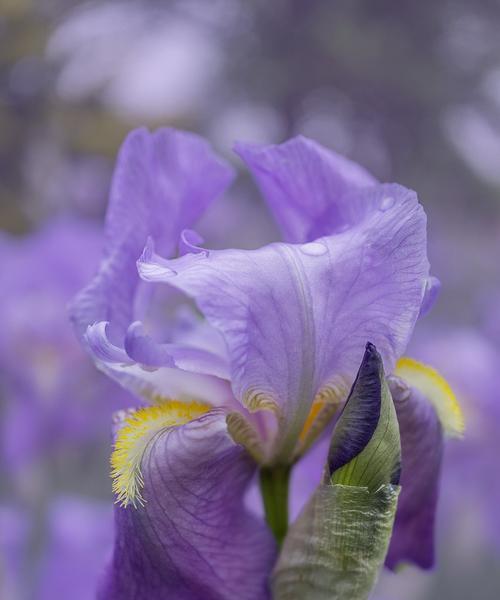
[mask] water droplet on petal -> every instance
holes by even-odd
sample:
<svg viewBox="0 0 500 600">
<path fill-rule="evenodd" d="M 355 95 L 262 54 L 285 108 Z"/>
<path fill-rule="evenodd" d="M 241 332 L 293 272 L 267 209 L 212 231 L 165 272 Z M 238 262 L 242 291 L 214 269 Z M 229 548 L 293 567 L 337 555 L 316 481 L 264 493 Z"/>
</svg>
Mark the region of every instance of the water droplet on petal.
<svg viewBox="0 0 500 600">
<path fill-rule="evenodd" d="M 304 244 L 300 247 L 301 251 L 306 255 L 311 256 L 321 256 L 325 254 L 328 250 L 325 244 L 320 242 L 312 242 Z"/>
<path fill-rule="evenodd" d="M 390 209 L 394 206 L 395 202 L 394 198 L 392 197 L 384 197 L 382 201 L 380 207 L 380 211 L 384 212 Z"/>
</svg>

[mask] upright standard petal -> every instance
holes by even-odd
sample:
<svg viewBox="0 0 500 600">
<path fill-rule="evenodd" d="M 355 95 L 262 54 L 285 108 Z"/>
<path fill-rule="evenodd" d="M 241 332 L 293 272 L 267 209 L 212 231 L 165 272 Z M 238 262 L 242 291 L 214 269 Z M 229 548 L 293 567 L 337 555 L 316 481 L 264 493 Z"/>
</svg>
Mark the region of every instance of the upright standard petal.
<svg viewBox="0 0 500 600">
<path fill-rule="evenodd" d="M 97 596 L 102 600 L 162 600 L 167 597 L 176 600 L 264 600 L 269 597 L 268 579 L 275 557 L 275 544 L 264 523 L 246 510 L 243 501 L 244 492 L 254 473 L 255 465 L 242 448 L 234 444 L 227 432 L 224 416 L 216 412 L 208 412 L 183 425 L 163 427 L 172 415 L 150 415 L 147 408 L 137 417 L 132 416 L 118 434 L 117 443 L 123 442 L 119 451 L 141 452 L 140 470 L 142 483 L 142 504 L 116 507 L 116 539 L 113 559 Z M 203 411 L 202 407 L 191 407 L 192 415 Z M 177 406 L 175 410 L 186 411 L 185 407 Z M 175 418 L 186 416 L 177 412 Z"/>
<path fill-rule="evenodd" d="M 223 334 L 228 351 L 233 390 L 237 398 L 251 410 L 271 408 L 279 415 L 280 433 L 272 452 L 273 460 L 290 457 L 308 417 L 314 399 L 321 393 L 324 400 L 333 389 L 342 394 L 330 393 L 330 401 L 340 402 L 344 399 L 356 373 L 362 349 L 368 338 L 376 344 L 390 372 L 406 345 L 421 306 L 428 269 L 426 254 L 425 215 L 414 194 L 399 186 L 389 185 L 364 191 L 369 201 L 381 207 L 347 231 L 301 245 L 274 244 L 254 251 L 223 250 L 200 254 L 188 254 L 176 260 L 166 261 L 147 248 L 137 266 L 142 277 L 149 281 L 163 281 L 192 296 L 211 324 Z"/>
<path fill-rule="evenodd" d="M 366 207 L 356 202 L 355 191 L 377 184 L 375 178 L 359 165 L 305 137 L 299 136 L 280 145 L 267 146 L 238 143 L 235 148 L 236 152 L 244 160 L 260 187 L 287 242 L 304 242 L 339 230 L 344 226 L 349 226 L 361 217 Z"/>
<path fill-rule="evenodd" d="M 182 230 L 191 225 L 203 212 L 212 200 L 223 191 L 232 179 L 232 170 L 214 155 L 206 142 L 194 134 L 163 128 L 152 134 L 141 128 L 129 134 L 120 151 L 112 185 L 110 201 L 106 219 L 106 247 L 99 272 L 91 284 L 80 293 L 72 306 L 72 316 L 78 332 L 83 335 L 89 325 L 103 321 L 109 322 L 109 334 L 112 341 L 121 344 L 127 328 L 136 319 L 134 303 L 139 282 L 135 264 L 149 235 L 166 255 L 170 256 L 174 253 Z"/>
<path fill-rule="evenodd" d="M 457 437 L 463 430 L 463 419 L 460 408 L 448 384 L 434 369 L 408 358 L 403 358 L 399 360 L 394 375 L 390 380 L 391 392 L 394 398 L 400 429 L 402 451 L 401 494 L 392 537 L 385 565 L 393 569 L 400 563 L 411 562 L 427 570 L 434 565 L 434 526 L 444 442 L 444 434 Z"/>
</svg>

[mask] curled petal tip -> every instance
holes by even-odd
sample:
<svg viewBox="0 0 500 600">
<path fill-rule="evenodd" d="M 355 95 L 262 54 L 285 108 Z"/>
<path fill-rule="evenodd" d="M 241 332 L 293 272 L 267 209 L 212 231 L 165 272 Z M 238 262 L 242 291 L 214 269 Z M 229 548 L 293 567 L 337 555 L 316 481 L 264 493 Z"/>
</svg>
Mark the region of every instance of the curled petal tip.
<svg viewBox="0 0 500 600">
<path fill-rule="evenodd" d="M 437 277 L 433 276 L 428 276 L 425 282 L 424 294 L 419 314 L 419 318 L 420 317 L 424 316 L 430 312 L 434 305 L 439 295 L 441 288 L 441 282 Z"/>
<path fill-rule="evenodd" d="M 462 437 L 465 429 L 464 416 L 460 405 L 451 387 L 444 377 L 433 368 L 408 357 L 402 357 L 397 364 L 394 374 L 399 377 L 409 386 L 416 389 L 427 398 L 434 407 L 446 435 L 450 437 Z"/>
<path fill-rule="evenodd" d="M 208 251 L 200 245 L 204 243 L 203 237 L 199 233 L 194 230 L 190 229 L 185 229 L 180 233 L 179 248 L 179 257 L 189 253 L 193 253 L 197 254 L 202 253 L 208 255 Z"/>
</svg>

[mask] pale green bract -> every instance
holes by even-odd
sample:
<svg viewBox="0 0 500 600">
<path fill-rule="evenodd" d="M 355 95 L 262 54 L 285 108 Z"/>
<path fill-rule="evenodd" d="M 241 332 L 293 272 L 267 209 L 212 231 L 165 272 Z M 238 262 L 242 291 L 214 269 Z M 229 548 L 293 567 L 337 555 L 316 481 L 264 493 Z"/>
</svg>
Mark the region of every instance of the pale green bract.
<svg viewBox="0 0 500 600">
<path fill-rule="evenodd" d="M 273 599 L 278 600 L 361 600 L 367 598 L 376 581 L 378 571 L 384 560 L 391 534 L 400 487 L 387 484 L 375 492 L 369 492 L 367 488 L 341 485 L 320 485 L 307 506 L 289 531 L 274 573 L 273 584 Z"/>
</svg>

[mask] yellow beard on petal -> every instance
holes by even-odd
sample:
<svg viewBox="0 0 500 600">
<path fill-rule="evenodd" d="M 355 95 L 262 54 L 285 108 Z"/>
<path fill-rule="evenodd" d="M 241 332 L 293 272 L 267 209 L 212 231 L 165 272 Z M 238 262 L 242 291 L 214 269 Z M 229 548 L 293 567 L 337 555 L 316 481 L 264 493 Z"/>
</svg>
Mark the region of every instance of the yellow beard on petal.
<svg viewBox="0 0 500 600">
<path fill-rule="evenodd" d="M 343 378 L 339 377 L 335 381 L 324 387 L 316 396 L 311 406 L 310 411 L 299 435 L 298 443 L 294 455 L 294 460 L 300 458 L 314 442 L 331 420 L 345 399 L 349 390 Z"/>
<path fill-rule="evenodd" d="M 198 402 L 183 402 L 175 400 L 167 400 L 155 405 L 142 408 L 127 414 L 120 429 L 117 434 L 111 459 L 113 490 L 117 497 L 116 502 L 125 507 L 131 504 L 135 507 L 145 504 L 141 492 L 144 482 L 141 470 L 142 459 L 145 451 L 157 434 L 170 427 L 179 426 L 199 417 L 210 410 L 210 405 Z"/>
<path fill-rule="evenodd" d="M 434 368 L 407 357 L 403 357 L 397 362 L 394 374 L 399 377 L 410 386 L 416 389 L 426 397 L 433 405 L 439 418 L 445 433 L 450 436 L 455 437 L 460 437 L 464 431 L 464 417 L 460 406 L 449 384 Z"/>
<path fill-rule="evenodd" d="M 300 442 L 303 442 L 306 438 L 318 416 L 325 406 L 325 402 L 317 401 L 312 404 L 310 411 L 299 436 Z"/>
</svg>

